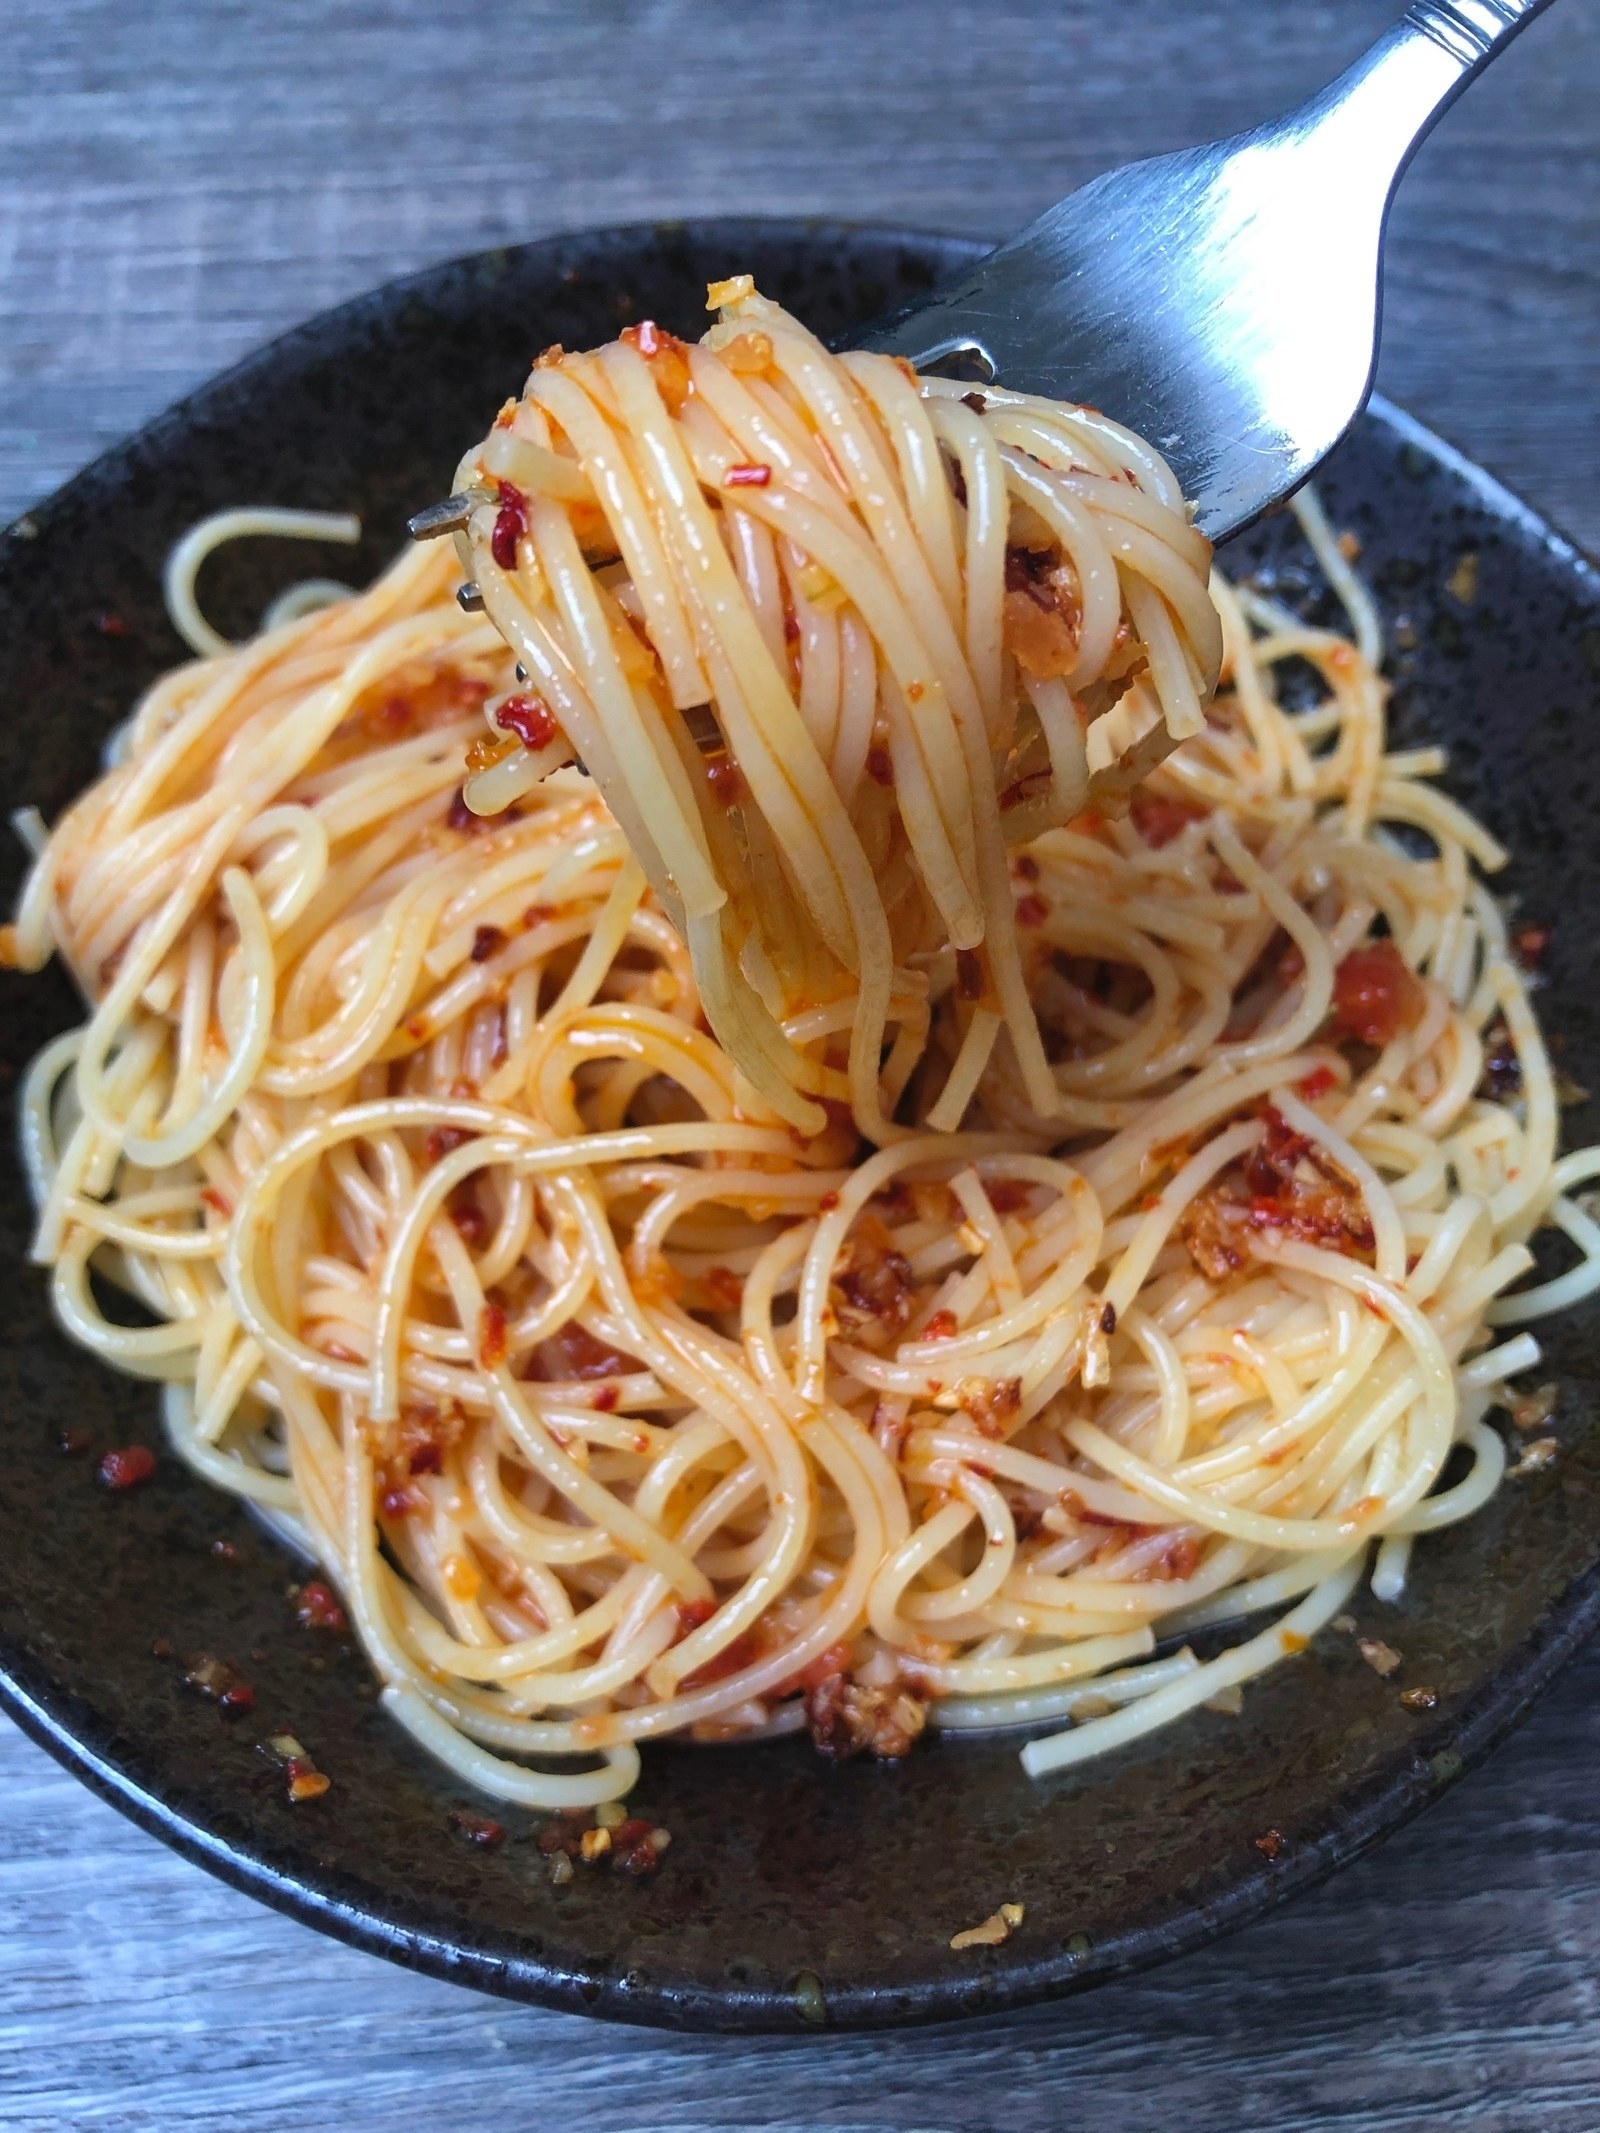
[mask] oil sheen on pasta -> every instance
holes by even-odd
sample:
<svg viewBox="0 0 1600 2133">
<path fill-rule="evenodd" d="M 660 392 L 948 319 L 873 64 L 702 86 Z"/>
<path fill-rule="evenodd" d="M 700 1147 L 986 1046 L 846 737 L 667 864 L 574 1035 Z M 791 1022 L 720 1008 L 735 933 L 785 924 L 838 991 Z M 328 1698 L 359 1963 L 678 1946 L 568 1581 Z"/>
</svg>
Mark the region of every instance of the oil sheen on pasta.
<svg viewBox="0 0 1600 2133">
<path fill-rule="evenodd" d="M 189 548 L 174 605 L 205 655 L 159 681 L 116 742 L 113 764 L 43 843 L 7 946 L 26 968 L 61 953 L 89 1006 L 29 1076 L 23 1134 L 61 1323 L 113 1366 L 158 1380 L 175 1451 L 309 1548 L 337 1582 L 397 1721 L 484 1792 L 540 1808 L 590 1806 L 628 1791 L 649 1737 L 747 1738 L 808 1729 L 825 1754 L 904 1754 L 925 1726 L 1025 1725 L 1035 1774 L 1133 1739 L 1300 1651 L 1363 1578 L 1396 1597 L 1414 1538 L 1480 1507 L 1506 1465 L 1486 1407 L 1539 1350 L 1505 1326 L 1592 1290 L 1600 1235 L 1571 1198 L 1600 1155 L 1559 1156 L 1556 1087 L 1499 908 L 1480 881 L 1505 854 L 1432 783 L 1438 752 L 1388 750 L 1377 618 L 1311 498 L 1300 524 L 1349 613 L 1349 636 L 1318 629 L 1214 572 L 1158 456 L 1099 415 L 832 355 L 739 280 L 698 348 L 646 326 L 590 357 L 548 356 L 461 473 L 484 492 L 464 541 L 488 614 L 463 613 L 448 545 L 410 551 L 367 592 L 289 611 L 237 648 L 200 638 Z M 1574 1271 L 1509 1298 L 1549 1220 L 1585 1255 Z M 1180 1640 L 1191 1627 L 1252 1617 L 1237 1643 L 1204 1664 Z M 1288 659 L 1316 669 L 1322 700 L 1291 714 L 1274 681 Z M 131 1290 L 151 1323 L 113 1323 L 95 1281 Z M 683 715 L 705 705 L 722 745 L 706 755 Z"/>
</svg>

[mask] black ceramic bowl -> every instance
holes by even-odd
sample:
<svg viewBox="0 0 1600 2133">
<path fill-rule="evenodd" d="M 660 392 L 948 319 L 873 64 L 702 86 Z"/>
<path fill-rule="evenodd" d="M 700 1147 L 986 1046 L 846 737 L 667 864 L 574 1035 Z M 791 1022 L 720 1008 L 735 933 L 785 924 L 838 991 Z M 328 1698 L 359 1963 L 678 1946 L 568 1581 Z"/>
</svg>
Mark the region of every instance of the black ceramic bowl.
<svg viewBox="0 0 1600 2133">
<path fill-rule="evenodd" d="M 450 1807 L 474 1804 L 381 1715 L 360 1653 L 297 1628 L 285 1592 L 294 1568 L 242 1511 L 165 1457 L 149 1486 L 119 1497 L 96 1487 L 93 1451 L 160 1435 L 150 1389 L 107 1374 L 54 1330 L 42 1275 L 27 1263 L 29 1214 L 8 1131 L 0 1140 L 0 1697 L 28 1730 L 116 1805 L 230 1882 L 355 1944 L 463 1983 L 555 2006 L 694 2029 L 887 2025 L 1001 2009 L 1084 1986 L 1197 1946 L 1325 1875 L 1416 1812 L 1503 1737 L 1600 1616 L 1600 1492 L 1596 1312 L 1578 1311 L 1549 1330 L 1562 1455 L 1550 1470 L 1511 1482 L 1477 1520 L 1422 1543 L 1399 1619 L 1363 1596 L 1358 1616 L 1405 1648 L 1409 1679 L 1438 1688 L 1437 1710 L 1417 1718 L 1336 1633 L 1250 1689 L 1242 1717 L 1200 1712 L 1148 1743 L 1053 1781 L 1029 1783 L 1009 1742 L 928 1742 L 902 1766 L 827 1766 L 801 1745 L 648 1748 L 638 1803 L 675 1838 L 659 1876 L 641 1885 L 598 1872 L 552 1888 L 528 1817 L 505 1814 L 511 1841 L 481 1852 L 451 1826 Z M 813 224 L 736 221 L 583 234 L 475 257 L 391 286 L 290 334 L 105 456 L 0 541 L 0 789 L 53 815 L 97 770 L 102 737 L 152 677 L 182 654 L 161 608 L 160 565 L 171 540 L 207 510 L 250 501 L 359 510 L 367 530 L 356 568 L 370 575 L 399 546 L 406 515 L 441 494 L 461 450 L 547 342 L 590 345 L 643 315 L 697 334 L 706 279 L 741 269 L 828 335 L 920 291 L 975 249 L 957 240 Z M 1375 407 L 1338 453 L 1322 483 L 1336 523 L 1353 529 L 1395 635 L 1396 733 L 1451 745 L 1451 784 L 1518 852 L 1509 883 L 1531 913 L 1558 921 L 1542 1009 L 1571 1075 L 1600 1088 L 1600 866 L 1593 831 L 1600 792 L 1584 740 L 1600 670 L 1600 583 L 1584 562 L 1508 494 L 1394 410 Z M 305 549 L 247 542 L 208 565 L 203 598 L 225 627 L 244 634 L 272 590 L 308 569 Z M 4 978 L 0 1071 L 8 1082 L 78 1010 L 64 977 Z M 151 1651 L 160 1638 L 236 1661 L 256 1686 L 255 1713 L 229 1725 Z M 1287 516 L 1241 539 L 1228 560 L 1307 606 L 1321 597 Z M 335 1780 L 321 1802 L 292 1809 L 254 1742 L 287 1726 Z M 1003 1947 L 952 1954 L 949 1938 L 1005 1901 L 1026 1905 L 1025 1923 Z M 85 1432 L 93 1453 L 62 1454 L 63 1426 Z M 1466 553 L 1478 557 L 1475 596 L 1457 575 Z"/>
</svg>

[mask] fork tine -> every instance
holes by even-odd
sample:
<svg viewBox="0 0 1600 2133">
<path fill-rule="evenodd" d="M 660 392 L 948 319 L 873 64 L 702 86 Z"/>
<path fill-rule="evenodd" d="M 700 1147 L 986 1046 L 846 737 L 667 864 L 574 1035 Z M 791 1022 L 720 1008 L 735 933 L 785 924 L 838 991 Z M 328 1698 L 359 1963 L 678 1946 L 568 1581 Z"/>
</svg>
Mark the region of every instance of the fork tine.
<svg viewBox="0 0 1600 2133">
<path fill-rule="evenodd" d="M 440 502 L 418 512 L 408 520 L 408 532 L 413 540 L 426 540 L 465 530 L 471 513 L 478 505 L 492 500 L 486 488 L 472 488 L 452 495 Z"/>
</svg>

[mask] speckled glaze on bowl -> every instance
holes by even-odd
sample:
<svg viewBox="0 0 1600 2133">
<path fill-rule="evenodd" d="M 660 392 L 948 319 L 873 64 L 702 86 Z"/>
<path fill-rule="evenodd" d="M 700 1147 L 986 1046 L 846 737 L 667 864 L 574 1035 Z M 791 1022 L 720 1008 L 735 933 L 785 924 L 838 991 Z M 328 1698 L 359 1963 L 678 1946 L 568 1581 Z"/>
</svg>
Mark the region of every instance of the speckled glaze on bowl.
<svg viewBox="0 0 1600 2133">
<path fill-rule="evenodd" d="M 1512 1483 L 1478 1520 L 1423 1543 L 1399 1620 L 1364 1596 L 1355 1612 L 1405 1647 L 1409 1679 L 1437 1686 L 1438 1709 L 1418 1719 L 1335 1633 L 1249 1691 L 1242 1717 L 1205 1712 L 1108 1762 L 1033 1785 L 1006 1741 L 928 1742 L 902 1766 L 826 1766 L 804 1746 L 648 1748 L 638 1805 L 675 1838 L 660 1874 L 642 1885 L 597 1871 L 552 1888 L 528 1816 L 502 1812 L 511 1841 L 480 1852 L 451 1828 L 449 1809 L 473 1803 L 383 1718 L 359 1652 L 296 1627 L 286 1593 L 294 1568 L 243 1512 L 165 1457 L 149 1486 L 119 1498 L 95 1486 L 95 1452 L 160 1436 L 150 1388 L 105 1373 L 54 1329 L 43 1276 L 28 1264 L 29 1213 L 8 1130 L 0 1148 L 0 1700 L 36 1738 L 129 1815 L 232 1883 L 356 1945 L 465 1984 L 563 2008 L 690 2029 L 865 2027 L 978 2014 L 1066 1993 L 1192 1948 L 1256 1916 L 1393 1830 L 1488 1752 L 1600 1619 L 1600 1355 L 1593 1309 L 1550 1329 L 1562 1455 L 1550 1470 Z M 381 290 L 291 333 L 106 455 L 0 540 L 0 786 L 52 815 L 96 772 L 103 735 L 180 648 L 162 613 L 159 566 L 171 540 L 204 511 L 249 500 L 360 510 L 367 530 L 355 569 L 370 574 L 399 546 L 405 515 L 442 493 L 460 451 L 548 341 L 588 345 L 643 315 L 697 333 L 706 279 L 743 268 L 827 335 L 916 294 L 975 250 L 958 240 L 810 223 L 728 222 L 585 233 L 467 259 Z M 1575 1079 L 1600 1087 L 1600 864 L 1594 834 L 1600 785 L 1584 742 L 1600 675 L 1600 584 L 1587 564 L 1502 489 L 1391 408 L 1373 407 L 1322 482 L 1335 521 L 1354 530 L 1396 636 L 1396 734 L 1451 745 L 1451 787 L 1517 849 L 1510 882 L 1530 912 L 1558 920 L 1543 1011 Z M 208 564 L 203 597 L 223 626 L 243 634 L 272 590 L 311 567 L 350 572 L 350 555 L 251 542 Z M 0 1074 L 12 1084 L 36 1048 L 77 1016 L 66 979 L 1 979 Z M 229 1725 L 151 1651 L 161 1638 L 232 1659 L 256 1686 L 256 1712 Z M 1238 543 L 1229 559 L 1304 606 L 1319 597 L 1289 519 L 1277 517 Z M 335 1780 L 322 1801 L 293 1809 L 254 1742 L 287 1726 Z M 1005 1900 L 1025 1905 L 1025 1923 L 1004 1946 L 952 1954 L 948 1939 Z M 1446 584 L 1464 552 L 1478 556 L 1476 596 L 1463 603 Z M 84 1431 L 93 1451 L 64 1456 L 61 1427 Z M 1567 1119 L 1573 1141 L 1600 1127 L 1582 1111 Z"/>
</svg>

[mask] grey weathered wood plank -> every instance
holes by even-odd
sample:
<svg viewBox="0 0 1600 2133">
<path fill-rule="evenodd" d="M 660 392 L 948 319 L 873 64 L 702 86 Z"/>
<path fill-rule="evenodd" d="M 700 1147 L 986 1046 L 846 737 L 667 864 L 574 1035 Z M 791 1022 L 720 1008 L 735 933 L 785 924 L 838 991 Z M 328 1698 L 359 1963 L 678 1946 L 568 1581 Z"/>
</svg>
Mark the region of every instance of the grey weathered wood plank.
<svg viewBox="0 0 1600 2133">
<path fill-rule="evenodd" d="M 581 223 L 734 211 L 840 213 L 999 234 L 1105 164 L 1224 132 L 1300 97 L 1394 16 L 1397 0 L 776 0 L 456 0 L 275 0 L 12 0 L 0 13 L 0 520 L 190 385 L 309 311 L 445 255 Z M 1600 1656 L 1575 1668 L 1519 1740 L 1426 1819 L 1328 1888 L 1217 1950 L 1078 2003 L 985 2026 L 870 2040 L 678 2041 L 504 2007 L 348 1952 L 224 1889 L 135 1831 L 0 1724 L 0 2123 L 10 2128 L 429 2128 L 476 2121 L 623 2128 L 1105 2128 L 1110 2133 L 1240 2133 L 1314 2125 L 1364 2133 L 1456 2126 L 1473 2133 L 1592 2133 L 1600 2118 L 1600 1823 L 1591 1776 L 1600 1747 Z M 1408 177 L 1395 220 L 1382 383 L 1592 546 L 1600 546 L 1594 446 L 1600 367 L 1600 126 L 1595 115 L 1600 19 L 1594 0 L 1564 0 L 1447 119 Z"/>
</svg>

